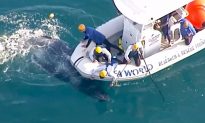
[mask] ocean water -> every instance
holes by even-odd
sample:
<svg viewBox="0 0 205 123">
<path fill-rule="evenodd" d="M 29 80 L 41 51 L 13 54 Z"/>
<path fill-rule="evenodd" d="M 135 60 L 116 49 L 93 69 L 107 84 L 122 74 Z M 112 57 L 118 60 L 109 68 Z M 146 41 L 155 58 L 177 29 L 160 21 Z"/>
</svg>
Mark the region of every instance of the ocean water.
<svg viewBox="0 0 205 123">
<path fill-rule="evenodd" d="M 0 0 L 0 37 L 4 36 L 8 40 L 5 44 L 9 45 L 4 53 L 4 57 L 0 56 L 2 58 L 0 68 L 0 123 L 98 123 L 192 123 L 203 123 L 205 120 L 204 116 L 205 110 L 205 85 L 204 81 L 205 65 L 204 50 L 164 70 L 152 75 L 153 80 L 149 77 L 136 81 L 131 81 L 129 85 L 113 88 L 109 87 L 107 83 L 97 81 L 93 81 L 82 78 L 69 64 L 67 56 L 72 53 L 72 49 L 78 44 L 82 36 L 76 28 L 79 23 L 84 23 L 90 26 L 96 27 L 116 16 L 116 10 L 111 0 L 60 0 L 56 1 L 36 0 Z M 39 38 L 44 35 L 61 40 L 58 44 L 52 44 L 52 40 L 45 38 Z M 165 98 L 164 103 L 152 81 L 156 82 Z M 51 20 L 48 17 L 49 13 L 54 13 L 55 17 Z"/>
</svg>

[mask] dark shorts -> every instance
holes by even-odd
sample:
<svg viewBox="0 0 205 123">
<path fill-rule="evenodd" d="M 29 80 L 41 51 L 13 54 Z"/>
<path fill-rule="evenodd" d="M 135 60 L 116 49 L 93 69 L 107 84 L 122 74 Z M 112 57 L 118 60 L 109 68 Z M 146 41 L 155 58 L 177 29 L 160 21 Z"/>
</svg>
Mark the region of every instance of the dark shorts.
<svg viewBox="0 0 205 123">
<path fill-rule="evenodd" d="M 193 35 L 189 36 L 188 36 L 184 38 L 185 40 L 185 44 L 188 45 L 190 44 L 193 38 Z"/>
</svg>

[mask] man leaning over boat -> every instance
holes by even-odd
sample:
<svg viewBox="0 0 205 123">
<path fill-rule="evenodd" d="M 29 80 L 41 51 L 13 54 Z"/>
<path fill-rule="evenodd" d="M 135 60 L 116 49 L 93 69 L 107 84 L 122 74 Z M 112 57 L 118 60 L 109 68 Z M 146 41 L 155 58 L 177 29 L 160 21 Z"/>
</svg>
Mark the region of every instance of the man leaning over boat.
<svg viewBox="0 0 205 123">
<path fill-rule="evenodd" d="M 83 47 L 87 48 L 91 42 L 92 41 L 97 45 L 102 45 L 104 44 L 106 48 L 110 51 L 110 49 L 111 47 L 118 50 L 119 52 L 118 54 L 120 55 L 124 53 L 124 51 L 117 46 L 109 42 L 103 34 L 91 27 L 87 27 L 83 24 L 80 24 L 78 27 L 78 29 L 79 31 L 84 33 L 85 34 L 84 41 L 87 40 L 88 40 L 87 44 L 84 44 Z"/>
</svg>

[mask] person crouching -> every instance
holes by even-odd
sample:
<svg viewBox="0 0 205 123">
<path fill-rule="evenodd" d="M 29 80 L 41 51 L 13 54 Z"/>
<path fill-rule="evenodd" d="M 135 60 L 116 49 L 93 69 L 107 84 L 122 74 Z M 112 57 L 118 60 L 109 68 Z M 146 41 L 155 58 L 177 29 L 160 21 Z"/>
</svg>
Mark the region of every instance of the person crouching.
<svg viewBox="0 0 205 123">
<path fill-rule="evenodd" d="M 188 45 L 191 43 L 193 37 L 196 33 L 196 32 L 192 24 L 186 19 L 182 19 L 181 21 L 180 19 L 180 30 L 182 37 L 185 41 L 185 44 Z"/>
<path fill-rule="evenodd" d="M 125 57 L 123 62 L 126 64 L 132 63 L 131 62 L 131 58 L 133 58 L 135 62 L 136 67 L 137 66 L 140 66 L 141 62 L 141 58 L 143 58 L 142 51 L 142 45 L 139 43 L 135 43 L 135 44 L 128 46 L 128 47 L 125 53 Z"/>
<path fill-rule="evenodd" d="M 95 47 L 90 51 L 89 56 L 92 62 L 106 62 L 111 63 L 111 53 L 105 48 L 99 47 L 101 46 L 97 46 Z"/>
</svg>

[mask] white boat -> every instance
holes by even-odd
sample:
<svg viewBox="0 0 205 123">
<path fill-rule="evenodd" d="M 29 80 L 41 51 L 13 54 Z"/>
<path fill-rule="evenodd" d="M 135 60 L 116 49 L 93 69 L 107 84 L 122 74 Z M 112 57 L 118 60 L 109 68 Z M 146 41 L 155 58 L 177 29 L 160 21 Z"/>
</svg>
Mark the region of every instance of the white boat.
<svg viewBox="0 0 205 123">
<path fill-rule="evenodd" d="M 92 70 L 103 64 L 100 63 L 92 63 L 87 54 L 87 53 L 96 45 L 92 42 L 87 49 L 82 48 L 80 42 L 75 49 L 71 57 L 70 62 L 84 78 L 91 78 L 95 80 L 112 81 L 114 77 L 118 82 L 123 81 L 134 80 L 146 77 L 180 61 L 204 49 L 205 45 L 205 30 L 201 30 L 194 36 L 192 41 L 190 45 L 185 45 L 184 40 L 182 40 L 182 36 L 180 34 L 180 24 L 178 23 L 172 25 L 170 30 L 172 35 L 172 39 L 173 45 L 170 47 L 164 47 L 164 43 L 161 32 L 152 28 L 155 22 L 155 21 L 168 14 L 171 12 L 176 11 L 178 15 L 174 19 L 179 19 L 187 16 L 187 14 L 183 7 L 184 6 L 193 0 L 128 0 L 113 0 L 117 8 L 122 14 L 118 17 L 114 18 L 102 25 L 96 28 L 100 32 L 105 35 L 108 40 L 113 44 L 117 44 L 117 40 L 122 36 L 122 42 L 124 51 L 129 45 L 138 41 L 142 41 L 144 49 L 144 60 L 141 61 L 141 65 L 138 67 L 133 64 L 135 63 L 127 64 L 118 64 L 113 71 L 113 76 L 108 76 L 101 80 L 98 75 L 94 76 L 92 74 Z M 111 55 L 115 55 L 114 50 Z"/>
</svg>

